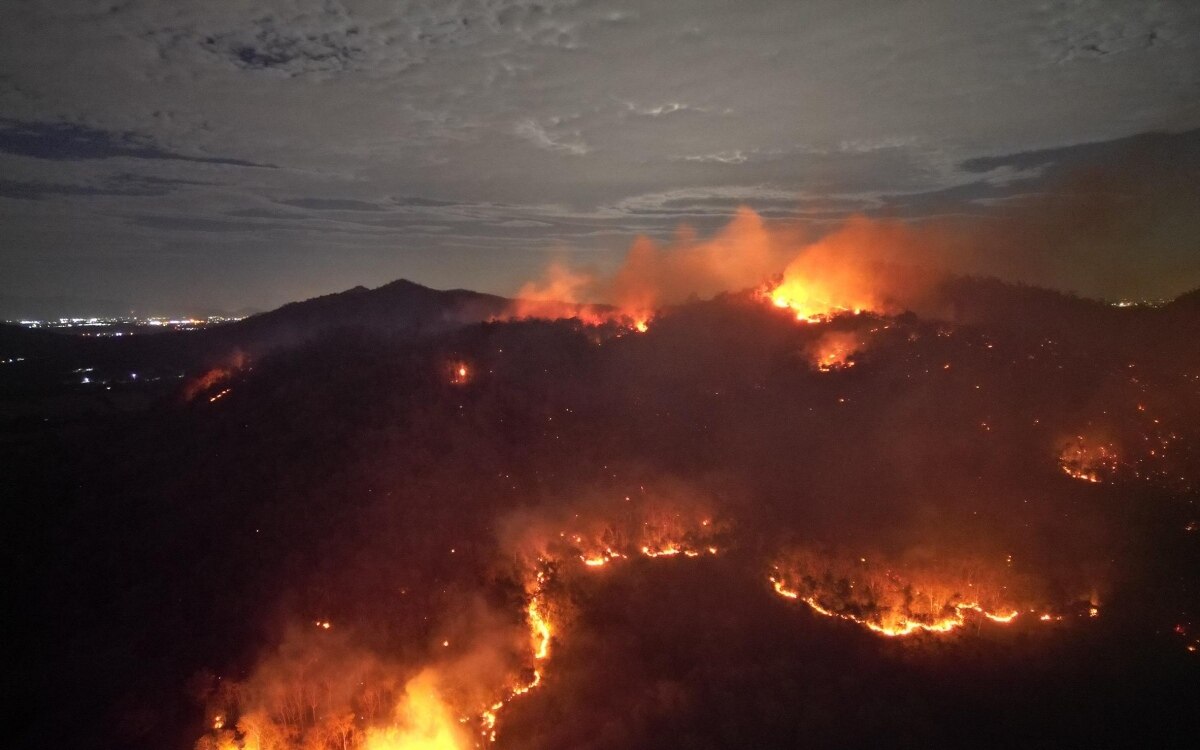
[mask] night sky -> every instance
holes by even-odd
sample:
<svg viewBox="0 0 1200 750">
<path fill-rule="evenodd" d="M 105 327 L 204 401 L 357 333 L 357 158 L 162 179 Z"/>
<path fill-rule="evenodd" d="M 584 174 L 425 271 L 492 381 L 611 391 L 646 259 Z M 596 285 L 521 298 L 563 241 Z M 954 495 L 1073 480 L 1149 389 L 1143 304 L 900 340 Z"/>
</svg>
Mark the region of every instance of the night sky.
<svg viewBox="0 0 1200 750">
<path fill-rule="evenodd" d="M 744 204 L 775 220 L 809 222 L 818 233 L 855 213 L 921 222 L 946 217 L 994 217 L 1030 225 L 1008 249 L 974 253 L 960 268 L 1109 298 L 1174 296 L 1200 283 L 1200 2 L 728 2 L 452 2 L 240 0 L 200 3 L 130 0 L 12 0 L 0 4 L 0 317 L 128 311 L 149 314 L 264 309 L 319 294 L 406 277 L 425 284 L 511 294 L 554 258 L 611 270 L 638 233 L 668 239 L 681 222 L 711 233 Z"/>
</svg>

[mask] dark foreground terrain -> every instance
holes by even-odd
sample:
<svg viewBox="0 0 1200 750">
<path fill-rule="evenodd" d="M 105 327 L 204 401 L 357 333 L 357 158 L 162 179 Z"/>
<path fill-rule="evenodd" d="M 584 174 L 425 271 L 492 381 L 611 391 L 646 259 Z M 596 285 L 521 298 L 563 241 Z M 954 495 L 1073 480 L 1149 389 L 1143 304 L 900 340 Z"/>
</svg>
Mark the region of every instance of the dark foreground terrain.
<svg viewBox="0 0 1200 750">
<path fill-rule="evenodd" d="M 716 551 L 696 558 L 614 560 L 595 574 L 559 568 L 540 592 L 556 625 L 538 688 L 511 701 L 498 720 L 499 748 L 953 747 L 1195 747 L 1200 740 L 1195 704 L 1200 684 L 1200 298 L 1194 293 L 1160 309 L 1117 309 L 1040 290 L 963 279 L 945 286 L 946 317 L 852 315 L 807 325 L 747 294 L 662 311 L 646 332 L 568 321 L 497 321 L 506 301 L 463 292 L 438 293 L 405 283 L 303 303 L 220 329 L 126 342 L 86 341 L 6 328 L 0 396 L 6 574 L 11 593 L 10 746 L 188 748 L 198 741 L 260 747 L 347 747 L 362 743 L 419 672 L 434 668 L 457 695 L 488 687 L 496 674 L 526 674 L 533 662 L 522 650 L 528 582 L 513 570 L 521 550 L 591 518 L 610 529 L 639 524 L 650 508 L 702 519 Z M 861 625 L 886 616 L 885 587 L 915 613 L 929 591 L 979 585 L 1022 616 L 1006 625 L 974 617 L 952 632 L 885 637 Z M 829 616 L 772 590 L 771 566 L 804 552 L 804 585 Z"/>
</svg>

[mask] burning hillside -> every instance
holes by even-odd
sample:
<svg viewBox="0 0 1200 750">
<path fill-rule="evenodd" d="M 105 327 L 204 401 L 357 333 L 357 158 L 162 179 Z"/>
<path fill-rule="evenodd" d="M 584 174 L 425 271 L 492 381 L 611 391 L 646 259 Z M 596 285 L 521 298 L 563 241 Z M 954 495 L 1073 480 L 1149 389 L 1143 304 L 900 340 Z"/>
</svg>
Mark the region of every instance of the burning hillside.
<svg viewBox="0 0 1200 750">
<path fill-rule="evenodd" d="M 1140 714 L 1170 741 L 1192 732 L 1181 703 L 1199 684 L 1195 654 L 1197 538 L 1194 488 L 1200 476 L 1200 368 L 1179 326 L 1140 333 L 1183 312 L 1122 310 L 894 266 L 895 248 L 925 239 L 888 224 L 856 222 L 815 241 L 744 212 L 712 239 L 682 232 L 672 245 L 635 244 L 627 267 L 607 276 L 559 268 L 511 302 L 490 306 L 471 323 L 422 335 L 343 331 L 301 346 L 212 361 L 152 414 L 127 421 L 81 461 L 62 538 L 71 539 L 34 602 L 59 597 L 89 603 L 97 640 L 52 653 L 41 680 L 69 672 L 84 675 L 45 727 L 67 726 L 64 706 L 95 706 L 98 744 L 240 750 L 431 748 L 706 747 L 876 746 L 902 736 L 909 745 L 956 744 L 968 729 L 1007 744 L 1073 744 L 1075 740 L 1141 736 L 1150 726 L 1114 727 L 1112 707 L 1133 707 L 1164 684 L 1171 694 Z M 130 634 L 162 661 L 153 680 L 114 651 Z M 68 643 L 71 622 L 49 620 L 44 638 Z M 1042 304 L 1056 329 L 1023 324 Z M 423 291 L 422 315 L 445 322 L 458 313 L 439 314 Z M 848 254 L 843 248 L 872 241 L 884 247 Z M 134 569 L 150 583 L 126 589 Z M 725 256 L 748 242 L 742 263 Z"/>
</svg>

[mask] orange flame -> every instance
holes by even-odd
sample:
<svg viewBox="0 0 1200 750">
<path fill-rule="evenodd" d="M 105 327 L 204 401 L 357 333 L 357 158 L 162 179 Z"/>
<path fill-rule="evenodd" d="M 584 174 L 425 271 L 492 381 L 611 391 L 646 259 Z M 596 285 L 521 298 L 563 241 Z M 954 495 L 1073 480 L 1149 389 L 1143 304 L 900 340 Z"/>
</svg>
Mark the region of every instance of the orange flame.
<svg viewBox="0 0 1200 750">
<path fill-rule="evenodd" d="M 640 332 L 657 311 L 692 298 L 709 298 L 728 291 L 754 290 L 776 307 L 787 309 L 801 322 L 822 322 L 838 314 L 871 311 L 892 314 L 920 299 L 938 276 L 910 264 L 937 259 L 931 249 L 948 244 L 941 230 L 930 227 L 914 228 L 903 222 L 853 217 L 836 230 L 812 243 L 805 227 L 795 222 L 768 222 L 750 208 L 740 207 L 732 220 L 710 238 L 700 239 L 688 226 L 680 226 L 672 243 L 661 244 L 645 236 L 634 239 L 621 266 L 611 277 L 573 268 L 560 261 L 549 264 L 541 279 L 522 286 L 506 318 L 575 318 L 587 324 L 616 323 Z"/>
<path fill-rule="evenodd" d="M 877 569 L 864 558 L 851 558 L 818 553 L 808 548 L 792 551 L 787 562 L 776 565 L 768 579 L 775 593 L 786 599 L 801 601 L 817 614 L 853 622 L 883 636 L 898 637 L 924 633 L 946 633 L 959 629 L 976 617 L 998 624 L 1010 624 L 1024 613 L 1046 622 L 1061 622 L 1064 617 L 1039 606 L 1018 605 L 1018 581 L 1005 572 L 1012 559 L 1008 556 L 1004 565 L 990 565 L 982 559 L 967 560 L 957 575 L 941 564 L 932 569 L 909 565 L 903 575 L 885 567 Z M 1095 592 L 1088 597 L 1087 617 L 1099 616 Z"/>
<path fill-rule="evenodd" d="M 438 689 L 436 677 L 431 671 L 424 671 L 406 684 L 403 700 L 396 708 L 394 722 L 388 727 L 368 730 L 363 747 L 367 750 L 462 750 L 471 747 L 471 742 L 451 708 L 443 698 Z"/>
<path fill-rule="evenodd" d="M 1091 483 L 1102 483 L 1106 478 L 1110 478 L 1120 469 L 1120 463 L 1113 443 L 1101 443 L 1087 440 L 1080 434 L 1064 445 L 1059 454 L 1059 465 L 1063 472 L 1072 478 Z"/>
<path fill-rule="evenodd" d="M 948 605 L 951 613 L 941 617 L 925 620 L 911 619 L 894 612 L 886 614 L 882 622 L 847 612 L 837 612 L 822 605 L 815 596 L 804 596 L 798 591 L 789 587 L 783 579 L 772 576 L 768 578 L 777 594 L 786 598 L 803 601 L 814 611 L 824 616 L 847 620 L 863 626 L 876 633 L 889 637 L 901 637 L 923 632 L 928 633 L 947 633 L 966 625 L 968 613 L 975 613 L 997 623 L 1008 624 L 1019 616 L 1019 611 L 993 612 L 986 610 L 974 602 L 961 602 Z"/>
<path fill-rule="evenodd" d="M 223 364 L 211 368 L 202 375 L 192 378 L 185 383 L 182 396 L 185 401 L 191 401 L 202 394 L 209 392 L 216 387 L 226 382 L 246 366 L 248 358 L 242 351 L 234 351 Z M 219 399 L 228 393 L 230 389 L 226 388 L 208 399 L 210 403 Z"/>
<path fill-rule="evenodd" d="M 831 332 L 823 335 L 810 347 L 809 351 L 816 369 L 821 372 L 828 372 L 846 369 L 854 366 L 855 362 L 852 357 L 859 351 L 862 345 L 857 336 L 849 332 Z"/>
<path fill-rule="evenodd" d="M 450 379 L 451 384 L 456 385 L 465 385 L 471 381 L 472 373 L 466 362 L 457 361 L 449 363 Z"/>
</svg>

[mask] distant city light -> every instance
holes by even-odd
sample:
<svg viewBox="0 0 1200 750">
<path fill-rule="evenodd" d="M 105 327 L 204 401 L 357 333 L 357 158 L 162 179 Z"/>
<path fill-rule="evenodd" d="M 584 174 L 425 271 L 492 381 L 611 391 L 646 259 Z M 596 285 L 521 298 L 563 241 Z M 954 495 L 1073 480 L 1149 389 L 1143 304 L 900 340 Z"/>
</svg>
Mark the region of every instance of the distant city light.
<svg viewBox="0 0 1200 750">
<path fill-rule="evenodd" d="M 242 320 L 244 317 L 220 316 L 197 317 L 131 316 L 119 316 L 115 317 L 63 317 L 52 319 L 32 319 L 10 320 L 3 322 L 19 325 L 26 328 L 76 331 L 85 336 L 98 336 L 102 337 L 132 335 L 140 329 L 159 330 L 196 330 L 208 327 Z"/>
</svg>

